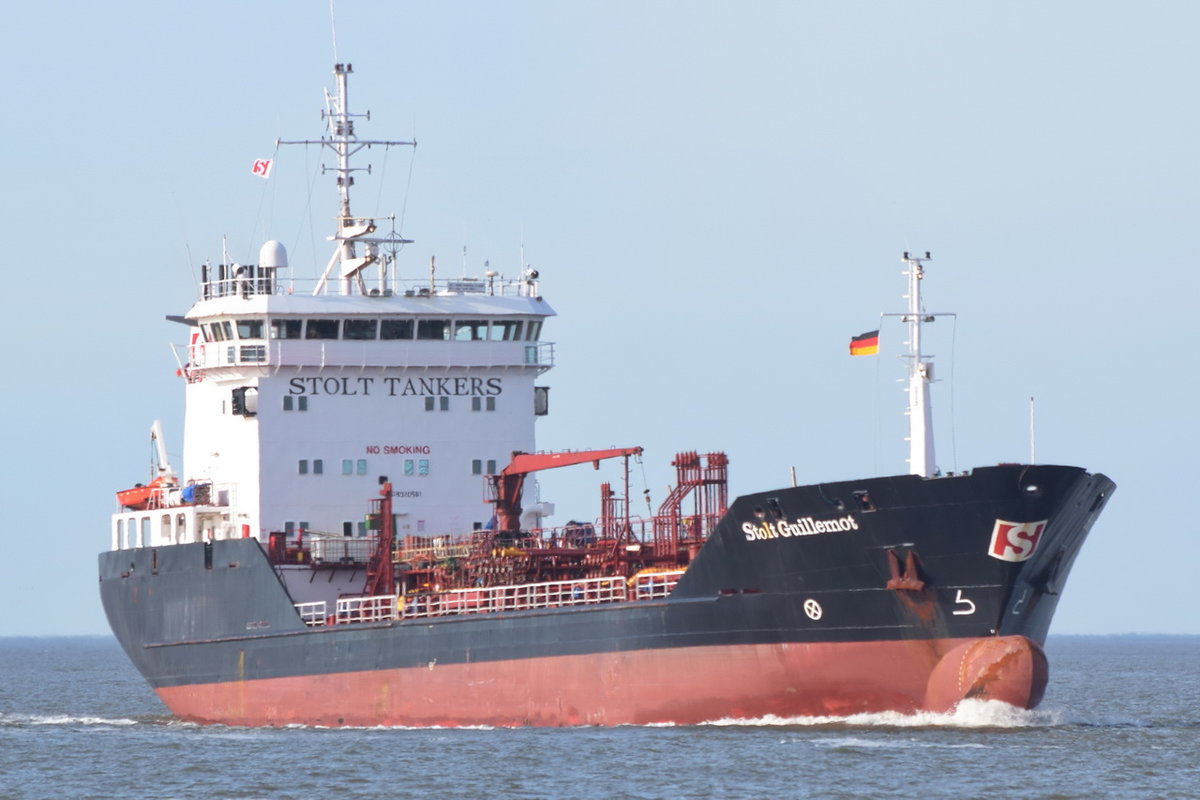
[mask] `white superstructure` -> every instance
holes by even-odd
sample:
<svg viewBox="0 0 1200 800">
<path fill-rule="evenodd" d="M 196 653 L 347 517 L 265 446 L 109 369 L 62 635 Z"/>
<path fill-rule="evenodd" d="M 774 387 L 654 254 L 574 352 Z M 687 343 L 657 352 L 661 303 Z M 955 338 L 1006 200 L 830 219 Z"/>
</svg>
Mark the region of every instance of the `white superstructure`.
<svg viewBox="0 0 1200 800">
<path fill-rule="evenodd" d="M 312 532 L 348 536 L 365 536 L 364 513 L 384 474 L 393 484 L 398 536 L 450 534 L 487 526 L 491 517 L 484 476 L 502 470 L 515 451 L 533 452 L 535 416 L 546 412 L 546 389 L 534 386 L 536 377 L 553 365 L 553 345 L 540 339 L 544 320 L 555 313 L 540 296 L 537 272 L 523 267 L 514 279 L 489 271 L 477 278 L 438 279 L 432 265 L 420 279 L 404 280 L 394 267 L 399 236 L 376 236 L 377 220 L 351 214 L 352 156 L 362 148 L 416 143 L 358 140 L 346 101 L 350 65 L 336 65 L 337 94 L 327 97 L 328 134 L 316 143 L 334 150 L 339 202 L 333 259 L 307 285 L 291 277 L 283 244 L 265 242 L 257 265 L 205 265 L 200 299 L 182 319 L 193 328 L 185 356 L 186 408 L 182 485 L 206 486 L 205 495 L 179 508 L 181 531 L 164 511 L 129 509 L 114 518 L 114 548 L 247 535 L 265 540 L 270 532 Z M 140 517 L 152 516 L 145 534 Z"/>
</svg>

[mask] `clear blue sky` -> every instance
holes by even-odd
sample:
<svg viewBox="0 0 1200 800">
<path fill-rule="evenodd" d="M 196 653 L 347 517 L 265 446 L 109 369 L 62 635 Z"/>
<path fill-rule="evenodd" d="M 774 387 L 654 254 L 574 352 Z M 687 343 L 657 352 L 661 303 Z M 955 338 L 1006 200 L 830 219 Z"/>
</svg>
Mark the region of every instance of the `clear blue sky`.
<svg viewBox="0 0 1200 800">
<path fill-rule="evenodd" d="M 661 501 L 677 449 L 726 449 L 735 493 L 786 484 L 792 465 L 805 483 L 905 471 L 898 330 L 885 327 L 881 359 L 848 358 L 846 341 L 902 305 L 901 251 L 934 251 L 924 288 L 930 310 L 959 312 L 958 323 L 934 326 L 939 460 L 945 470 L 1028 458 L 1028 397 L 1037 397 L 1037 458 L 1107 472 L 1120 487 L 1077 562 L 1052 631 L 1200 633 L 1194 476 L 1198 436 L 1192 314 L 1197 292 L 1199 4 L 1191 2 L 450 2 L 422 4 L 342 0 L 337 11 L 338 60 L 354 63 L 353 106 L 373 113 L 360 135 L 418 138 L 417 151 L 372 155 L 373 175 L 360 181 L 360 212 L 405 211 L 405 272 L 421 274 L 431 254 L 447 269 L 492 267 L 515 272 L 521 242 L 559 316 L 545 333 L 557 346 L 550 417 L 539 422 L 539 445 L 555 449 L 639 444 L 647 448 L 645 483 Z M 11 3 L 0 38 L 5 85 L 3 213 L 7 283 L 0 490 L 6 516 L 0 635 L 103 633 L 94 555 L 106 546 L 114 493 L 147 475 L 149 422 L 162 417 L 176 459 L 182 444 L 182 391 L 167 344 L 185 336 L 162 316 L 183 313 L 195 298 L 194 264 L 220 257 L 223 234 L 234 258 L 251 261 L 264 237 L 284 240 L 300 275 L 323 268 L 332 198 L 326 177 L 307 195 L 320 155 L 297 148 L 281 152 L 269 183 L 248 174 L 252 159 L 273 155 L 275 139 L 319 136 L 321 97 L 335 59 L 325 0 L 83 3 Z M 545 477 L 542 496 L 558 505 L 559 521 L 594 515 L 597 474 L 588 469 Z"/>
</svg>

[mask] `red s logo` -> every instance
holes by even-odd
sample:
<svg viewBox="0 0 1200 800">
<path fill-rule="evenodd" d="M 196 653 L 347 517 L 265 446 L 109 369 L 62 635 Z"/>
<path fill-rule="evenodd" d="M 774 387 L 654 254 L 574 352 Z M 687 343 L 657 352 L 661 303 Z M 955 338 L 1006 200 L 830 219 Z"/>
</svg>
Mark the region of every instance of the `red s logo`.
<svg viewBox="0 0 1200 800">
<path fill-rule="evenodd" d="M 1023 561 L 1032 556 L 1037 547 L 1048 520 L 1023 523 L 996 520 L 987 554 L 997 559 L 1013 562 Z"/>
</svg>

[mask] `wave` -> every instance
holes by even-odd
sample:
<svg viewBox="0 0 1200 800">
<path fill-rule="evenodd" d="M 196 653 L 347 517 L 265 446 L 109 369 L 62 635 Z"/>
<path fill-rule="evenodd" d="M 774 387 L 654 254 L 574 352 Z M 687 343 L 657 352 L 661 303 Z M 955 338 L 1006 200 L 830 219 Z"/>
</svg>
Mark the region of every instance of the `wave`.
<svg viewBox="0 0 1200 800">
<path fill-rule="evenodd" d="M 110 718 L 95 716 L 78 716 L 62 714 L 39 715 L 35 714 L 10 714 L 0 713 L 0 726 L 34 726 L 38 725 L 55 726 L 98 726 L 125 727 L 141 724 L 146 721 L 129 718 Z"/>
<path fill-rule="evenodd" d="M 771 715 L 755 719 L 733 718 L 712 721 L 702 724 L 712 726 L 809 727 L 918 728 L 1009 729 L 1059 726 L 1062 722 L 1062 713 L 1055 710 L 1026 710 L 999 701 L 963 700 L 953 711 L 945 713 L 919 712 L 908 714 L 897 712 L 876 712 L 837 716 L 778 717 Z"/>
</svg>

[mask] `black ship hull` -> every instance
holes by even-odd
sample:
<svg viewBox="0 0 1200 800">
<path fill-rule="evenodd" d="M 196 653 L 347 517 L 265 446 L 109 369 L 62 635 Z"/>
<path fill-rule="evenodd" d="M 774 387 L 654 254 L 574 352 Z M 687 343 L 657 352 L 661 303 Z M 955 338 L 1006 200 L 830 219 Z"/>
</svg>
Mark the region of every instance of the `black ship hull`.
<svg viewBox="0 0 1200 800">
<path fill-rule="evenodd" d="M 1072 467 L 1004 465 L 940 479 L 900 476 L 790 488 L 739 497 L 667 598 L 532 610 L 426 617 L 311 628 L 302 619 L 279 573 L 254 539 L 117 550 L 100 555 L 101 594 L 112 629 L 135 665 L 173 712 L 188 720 L 237 724 L 399 725 L 692 723 L 711 719 L 947 709 L 964 698 L 997 699 L 1032 708 L 1040 700 L 1048 674 L 1041 649 L 1063 585 L 1085 537 L 1115 486 L 1108 478 Z"/>
</svg>

